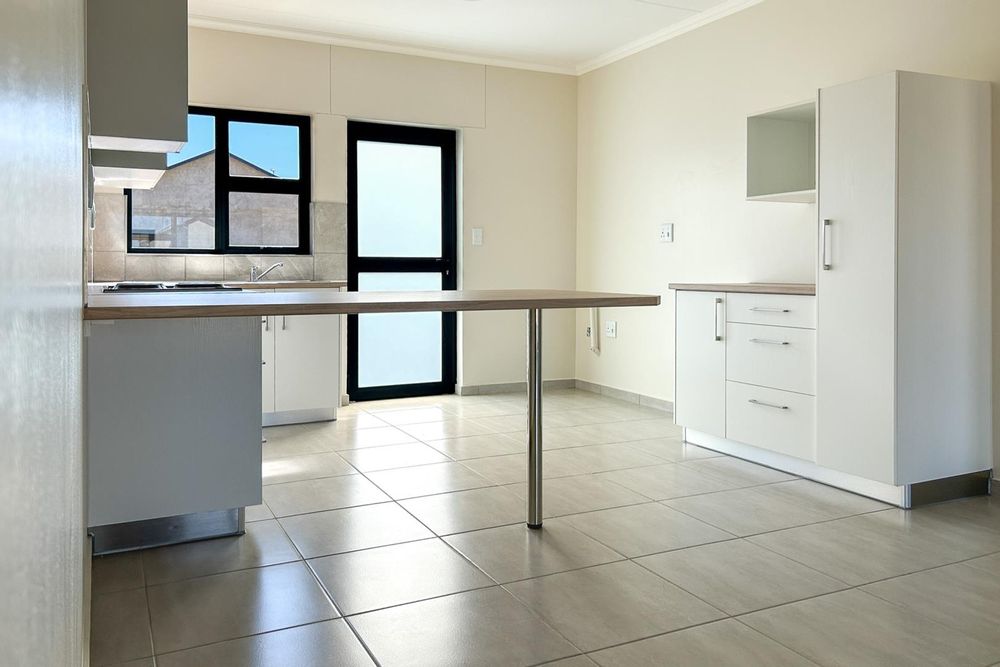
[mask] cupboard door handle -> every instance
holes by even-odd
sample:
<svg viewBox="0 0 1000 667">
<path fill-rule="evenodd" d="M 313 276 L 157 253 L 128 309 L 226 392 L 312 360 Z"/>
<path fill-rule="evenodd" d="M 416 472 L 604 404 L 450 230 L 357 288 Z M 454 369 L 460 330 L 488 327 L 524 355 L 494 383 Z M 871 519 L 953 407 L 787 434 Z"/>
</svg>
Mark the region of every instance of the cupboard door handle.
<svg viewBox="0 0 1000 667">
<path fill-rule="evenodd" d="M 714 341 L 721 341 L 723 338 L 722 334 L 720 331 L 720 307 L 723 303 L 723 298 L 715 298 L 715 318 Z"/>
<path fill-rule="evenodd" d="M 830 257 L 830 243 L 832 239 L 832 219 L 823 219 L 822 236 L 822 266 L 823 270 L 832 270 L 832 260 Z"/>
<path fill-rule="evenodd" d="M 262 323 L 263 323 L 265 327 L 265 331 L 270 331 L 270 319 L 269 317 L 266 317 L 262 318 Z"/>
<path fill-rule="evenodd" d="M 789 406 L 784 406 L 776 404 L 760 401 L 756 399 L 749 399 L 748 402 L 752 404 L 781 410 L 789 410 Z"/>
<path fill-rule="evenodd" d="M 790 342 L 778 340 L 768 339 L 754 338 L 750 338 L 748 342 L 763 344 L 786 346 L 790 345 Z"/>
<path fill-rule="evenodd" d="M 286 316 L 282 316 L 282 330 L 286 330 Z"/>
<path fill-rule="evenodd" d="M 781 308 L 765 307 L 760 307 L 754 306 L 749 309 L 750 311 L 757 312 L 782 313 L 789 313 L 790 309 Z"/>
</svg>

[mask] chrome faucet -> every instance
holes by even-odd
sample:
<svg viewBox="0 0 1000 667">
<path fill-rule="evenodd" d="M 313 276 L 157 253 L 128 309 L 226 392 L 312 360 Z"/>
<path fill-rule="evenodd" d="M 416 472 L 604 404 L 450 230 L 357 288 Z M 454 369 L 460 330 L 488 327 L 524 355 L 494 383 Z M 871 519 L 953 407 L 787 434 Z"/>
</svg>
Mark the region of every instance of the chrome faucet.
<svg viewBox="0 0 1000 667">
<path fill-rule="evenodd" d="M 259 267 L 255 265 L 252 265 L 250 271 L 250 282 L 256 282 L 261 280 L 265 276 L 273 270 L 284 266 L 283 262 L 278 262 L 261 272 Z"/>
</svg>

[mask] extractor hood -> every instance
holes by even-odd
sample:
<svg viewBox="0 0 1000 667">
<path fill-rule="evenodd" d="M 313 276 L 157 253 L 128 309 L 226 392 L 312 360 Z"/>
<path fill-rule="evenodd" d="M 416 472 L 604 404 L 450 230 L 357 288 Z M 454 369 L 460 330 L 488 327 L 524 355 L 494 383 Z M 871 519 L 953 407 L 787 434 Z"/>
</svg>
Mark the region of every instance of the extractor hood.
<svg viewBox="0 0 1000 667">
<path fill-rule="evenodd" d="M 95 187 L 120 189 L 150 189 L 155 186 L 167 168 L 166 153 L 136 152 L 92 149 L 90 153 L 94 176 Z"/>
</svg>

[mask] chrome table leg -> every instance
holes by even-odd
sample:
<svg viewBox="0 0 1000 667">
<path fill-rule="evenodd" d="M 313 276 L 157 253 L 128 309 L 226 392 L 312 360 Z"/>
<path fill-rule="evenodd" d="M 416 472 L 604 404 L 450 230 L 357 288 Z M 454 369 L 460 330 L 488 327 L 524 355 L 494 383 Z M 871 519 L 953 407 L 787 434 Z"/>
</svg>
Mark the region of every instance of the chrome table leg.
<svg viewBox="0 0 1000 667">
<path fill-rule="evenodd" d="M 529 309 L 528 315 L 528 477 L 527 524 L 529 528 L 538 529 L 542 528 L 542 499 L 543 481 L 542 440 L 542 311 L 538 309 Z"/>
</svg>

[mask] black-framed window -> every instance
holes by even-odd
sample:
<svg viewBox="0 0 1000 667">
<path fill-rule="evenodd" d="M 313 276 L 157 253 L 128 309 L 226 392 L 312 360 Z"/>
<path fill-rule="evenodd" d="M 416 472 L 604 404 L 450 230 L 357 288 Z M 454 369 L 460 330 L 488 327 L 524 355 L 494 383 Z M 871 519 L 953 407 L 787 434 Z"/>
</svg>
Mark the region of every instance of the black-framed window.
<svg viewBox="0 0 1000 667">
<path fill-rule="evenodd" d="M 309 116 L 199 107 L 190 107 L 188 118 L 189 143 L 181 153 L 168 156 L 168 169 L 153 189 L 126 191 L 128 253 L 310 254 L 311 149 Z"/>
</svg>

